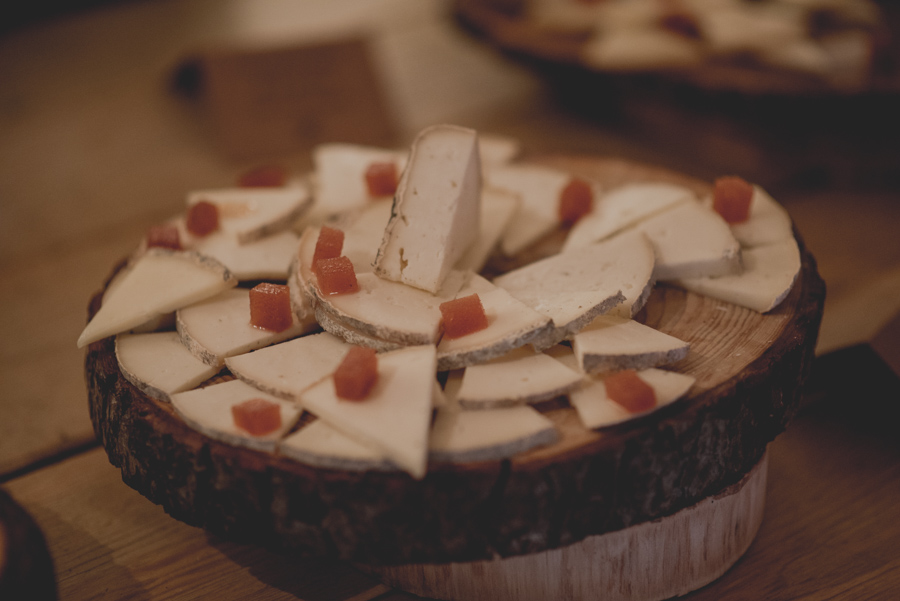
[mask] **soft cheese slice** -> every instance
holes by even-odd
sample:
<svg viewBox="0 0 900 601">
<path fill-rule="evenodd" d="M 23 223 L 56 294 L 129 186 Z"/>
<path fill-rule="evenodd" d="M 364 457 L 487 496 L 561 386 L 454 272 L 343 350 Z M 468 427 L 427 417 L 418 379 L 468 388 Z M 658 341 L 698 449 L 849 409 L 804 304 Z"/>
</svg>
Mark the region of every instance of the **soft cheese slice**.
<svg viewBox="0 0 900 601">
<path fill-rule="evenodd" d="M 611 71 L 631 71 L 654 70 L 685 67 L 698 64 L 704 57 L 701 45 L 687 37 L 659 28 L 642 28 L 607 29 L 595 36 L 582 47 L 581 57 L 585 64 L 593 68 Z"/>
<path fill-rule="evenodd" d="M 119 367 L 126 379 L 144 393 L 159 400 L 168 401 L 170 394 L 191 389 L 215 375 L 219 369 L 207 365 L 193 356 L 181 342 L 177 332 L 156 332 L 144 334 L 120 334 L 116 339 L 116 355 Z"/>
<path fill-rule="evenodd" d="M 219 226 L 222 232 L 236 237 L 241 244 L 246 244 L 288 229 L 308 210 L 312 203 L 312 197 L 305 185 L 275 188 L 234 188 L 196 191 L 189 194 L 187 199 L 188 207 L 200 201 L 207 201 L 217 206 L 219 213 Z"/>
<path fill-rule="evenodd" d="M 792 221 L 787 211 L 764 190 L 758 186 L 754 186 L 754 192 L 752 197 L 749 216 L 746 222 L 731 224 L 732 232 L 743 248 L 750 248 L 784 241 L 793 238 Z"/>
<path fill-rule="evenodd" d="M 249 289 L 235 288 L 208 299 L 178 310 L 176 317 L 176 327 L 183 343 L 193 355 L 209 365 L 221 367 L 227 357 L 241 354 L 299 336 L 314 329 L 317 325 L 313 318 L 302 320 L 293 315 L 292 325 L 281 332 L 273 332 L 250 325 L 250 312 Z"/>
<path fill-rule="evenodd" d="M 447 125 L 429 127 L 421 132 L 412 145 L 409 163 L 399 182 L 390 220 L 384 232 L 384 237 L 374 264 L 374 272 L 385 279 L 406 284 L 435 294 L 440 290 L 445 277 L 475 241 L 480 230 L 481 173 L 477 134 L 474 130 Z"/>
<path fill-rule="evenodd" d="M 632 414 L 607 396 L 602 377 L 591 378 L 584 386 L 570 393 L 570 401 L 586 428 L 591 429 L 613 425 L 647 414 L 673 402 L 686 394 L 696 380 L 692 376 L 654 368 L 638 371 L 638 376 L 653 388 L 657 403 L 656 407 L 648 412 Z"/>
<path fill-rule="evenodd" d="M 278 442 L 293 426 L 299 418 L 301 411 L 294 403 L 282 400 L 258 390 L 239 380 L 234 380 L 202 388 L 171 395 L 171 402 L 179 416 L 191 427 L 214 439 L 234 445 L 247 447 L 264 451 L 274 451 Z M 231 407 L 256 397 L 278 404 L 281 412 L 281 427 L 274 432 L 261 436 L 254 436 L 237 427 L 234 423 Z"/>
<path fill-rule="evenodd" d="M 240 280 L 286 280 L 288 273 L 288 269 L 298 247 L 299 236 L 291 231 L 285 231 L 245 244 L 239 244 L 235 237 L 222 233 L 215 233 L 199 240 L 195 246 L 196 250 L 221 262 Z"/>
<path fill-rule="evenodd" d="M 336 429 L 323 420 L 316 419 L 282 440 L 278 445 L 279 452 L 300 462 L 323 468 L 359 471 L 370 470 L 389 470 L 396 469 L 396 465 L 387 460 L 384 454 L 359 442 Z"/>
<path fill-rule="evenodd" d="M 390 220 L 392 203 L 389 199 L 368 202 L 364 207 L 347 215 L 332 226 L 344 232 L 344 239 L 342 254 L 350 259 L 356 274 L 372 272 L 375 259 L 384 234 L 384 230 Z"/>
<path fill-rule="evenodd" d="M 498 245 L 501 238 L 508 227 L 521 202 L 518 195 L 507 190 L 484 187 L 482 191 L 480 227 L 478 238 L 456 265 L 456 269 L 480 272 L 483 268 L 491 254 Z"/>
<path fill-rule="evenodd" d="M 332 379 L 327 378 L 303 393 L 301 402 L 305 408 L 341 432 L 368 447 L 375 449 L 416 478 L 425 476 L 436 363 L 436 348 L 432 345 L 409 347 L 378 355 L 378 380 L 366 400 L 357 402 L 343 401 L 336 396 Z"/>
<path fill-rule="evenodd" d="M 573 348 L 583 371 L 587 373 L 609 372 L 630 368 L 639 370 L 675 362 L 685 357 L 691 347 L 688 343 L 633 320 L 613 316 L 605 315 L 597 318 L 590 325 L 573 336 Z"/>
<path fill-rule="evenodd" d="M 698 202 L 684 202 L 640 222 L 634 228 L 646 235 L 653 245 L 656 257 L 654 280 L 671 280 L 680 278 L 708 276 L 712 277 L 741 272 L 741 257 L 740 246 L 722 216 Z"/>
<path fill-rule="evenodd" d="M 357 276 L 359 291 L 354 293 L 329 296 L 322 295 L 316 288 L 316 313 L 329 313 L 333 320 L 346 325 L 368 336 L 405 345 L 414 344 L 434 344 L 438 342 L 441 317 L 439 304 L 453 299 L 471 274 L 455 271 L 447 278 L 441 291 L 436 295 L 401 283 L 385 280 L 372 273 L 364 273 Z"/>
<path fill-rule="evenodd" d="M 677 280 L 677 284 L 688 290 L 763 313 L 774 309 L 787 297 L 799 274 L 801 267 L 801 260 L 798 246 L 795 240 L 791 239 L 743 250 L 744 271 L 736 275 L 728 275 L 715 278 L 694 278 Z"/>
<path fill-rule="evenodd" d="M 626 232 L 602 242 L 555 255 L 500 276 L 494 280 L 495 284 L 505 289 L 513 296 L 553 320 L 555 329 L 552 337 L 540 345 L 550 346 L 581 329 L 596 317 L 607 312 L 625 299 L 624 293 L 644 291 L 651 280 L 654 268 L 654 251 L 647 239 L 641 233 Z"/>
<path fill-rule="evenodd" d="M 556 228 L 560 223 L 558 209 L 561 192 L 572 178 L 569 173 L 548 167 L 533 165 L 508 165 L 489 170 L 486 174 L 486 186 L 509 190 L 521 197 L 521 203 L 501 239 L 501 251 L 508 256 L 513 256 L 533 244 Z M 593 184 L 595 198 L 600 198 L 600 185 Z"/>
<path fill-rule="evenodd" d="M 451 409 L 442 409 L 437 412 L 429 441 L 429 456 L 432 461 L 457 463 L 503 459 L 535 447 L 554 443 L 559 436 L 552 422 L 530 406 L 516 406 L 506 408 L 475 411 L 462 411 Z"/>
<path fill-rule="evenodd" d="M 535 353 L 529 346 L 512 352 L 505 356 L 486 363 L 467 367 L 463 375 L 461 385 L 456 397 L 459 404 L 463 407 L 471 409 L 505 407 L 527 403 L 534 403 L 554 398 L 571 390 L 582 380 L 582 374 L 570 369 L 552 357 L 543 353 Z"/>
<path fill-rule="evenodd" d="M 468 284 L 459 291 L 456 297 L 464 297 L 473 294 L 478 294 L 488 320 L 488 328 L 454 339 L 441 339 L 438 348 L 438 360 L 439 370 L 444 371 L 482 362 L 501 356 L 515 348 L 545 339 L 552 329 L 552 323 L 550 319 L 515 298 L 507 291 L 496 286 L 477 274 L 473 274 Z"/>
<path fill-rule="evenodd" d="M 343 340 L 352 345 L 362 346 L 375 349 L 378 352 L 384 352 L 398 349 L 408 345 L 405 344 L 372 336 L 340 321 L 331 314 L 317 306 L 315 313 L 316 319 L 321 327 L 327 332 Z"/>
<path fill-rule="evenodd" d="M 592 211 L 576 223 L 569 232 L 563 247 L 562 252 L 595 242 L 600 241 L 641 220 L 689 199 L 696 199 L 696 195 L 690 189 L 673 184 L 657 182 L 628 184 L 611 190 L 595 201 Z"/>
<path fill-rule="evenodd" d="M 372 163 L 392 163 L 396 166 L 398 177 L 405 168 L 408 152 L 404 151 L 342 143 L 330 143 L 317 146 L 312 153 L 316 181 L 315 192 L 315 203 L 311 213 L 311 220 L 318 221 L 333 215 L 364 206 L 372 199 L 365 178 L 365 172 Z"/>
<path fill-rule="evenodd" d="M 485 170 L 492 166 L 505 164 L 510 162 L 518 156 L 522 150 L 522 145 L 520 141 L 512 137 L 498 134 L 479 132 L 479 153 L 482 161 L 482 165 Z"/>
<path fill-rule="evenodd" d="M 158 249 L 151 249 L 140 257 L 122 278 L 112 293 L 104 295 L 102 306 L 84 329 L 77 342 L 79 348 L 96 341 L 141 325 L 156 317 L 217 294 L 236 285 L 238 281 L 219 261 L 190 252 L 177 252 Z"/>
<path fill-rule="evenodd" d="M 327 332 L 323 332 L 291 340 L 252 352 L 224 359 L 225 364 L 234 375 L 249 384 L 272 395 L 288 400 L 298 401 L 302 392 L 334 372 L 350 348 L 349 344 Z"/>
</svg>

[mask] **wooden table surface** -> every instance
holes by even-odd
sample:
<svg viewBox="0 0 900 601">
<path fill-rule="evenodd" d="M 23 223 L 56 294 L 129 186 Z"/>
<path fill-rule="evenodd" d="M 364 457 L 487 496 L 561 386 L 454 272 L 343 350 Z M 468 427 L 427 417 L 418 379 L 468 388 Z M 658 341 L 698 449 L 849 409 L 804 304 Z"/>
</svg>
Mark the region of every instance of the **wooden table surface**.
<svg viewBox="0 0 900 601">
<path fill-rule="evenodd" d="M 611 154 L 675 168 L 708 179 L 727 169 L 739 173 L 749 151 L 723 140 L 710 152 L 708 131 L 684 140 L 685 153 L 648 141 L 639 132 L 574 115 L 559 107 L 535 74 L 460 31 L 442 3 L 417 0 L 323 0 L 306 2 L 185 0 L 123 3 L 33 24 L 0 36 L 0 314 L 0 416 L 0 484 L 31 514 L 44 533 L 55 563 L 60 599 L 410 599 L 343 564 L 291 558 L 221 540 L 174 520 L 125 485 L 95 443 L 87 412 L 81 353 L 74 346 L 85 320 L 87 302 L 115 261 L 131 249 L 148 225 L 179 212 L 186 190 L 230 184 L 238 172 L 259 160 L 276 158 L 299 171 L 309 167 L 309 146 L 332 132 L 320 130 L 302 146 L 265 157 L 239 157 L 227 151 L 204 103 L 171 90 L 172 72 L 183 59 L 211 49 L 318 45 L 330 40 L 364 40 L 381 93 L 393 144 L 406 144 L 420 128 L 435 122 L 453 122 L 519 138 L 529 152 Z M 817 363 L 803 413 L 772 445 L 766 519 L 750 551 L 724 577 L 688 599 L 893 599 L 900 588 L 900 348 L 900 245 L 896 236 L 900 215 L 900 193 L 894 187 L 853 182 L 821 189 L 769 182 L 770 191 L 785 204 L 818 262 L 829 289 Z"/>
</svg>

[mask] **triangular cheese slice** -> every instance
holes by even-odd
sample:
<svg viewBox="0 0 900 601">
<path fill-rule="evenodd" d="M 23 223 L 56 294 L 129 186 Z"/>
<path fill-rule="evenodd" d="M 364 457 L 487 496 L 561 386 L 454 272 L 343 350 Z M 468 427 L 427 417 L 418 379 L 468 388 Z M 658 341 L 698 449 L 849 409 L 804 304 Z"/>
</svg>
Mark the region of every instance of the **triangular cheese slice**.
<svg viewBox="0 0 900 601">
<path fill-rule="evenodd" d="M 606 315 L 598 317 L 586 328 L 575 334 L 572 339 L 574 351 L 583 371 L 587 373 L 608 372 L 631 368 L 639 370 L 675 362 L 685 357 L 691 346 L 686 342 L 630 319 Z"/>
<path fill-rule="evenodd" d="M 729 275 L 713 278 L 694 278 L 677 280 L 679 285 L 693 292 L 754 310 L 763 313 L 774 309 L 787 297 L 799 274 L 801 267 L 801 260 L 797 242 L 793 238 L 784 241 L 743 250 L 744 271 L 737 275 Z"/>
<path fill-rule="evenodd" d="M 307 464 L 323 468 L 360 471 L 365 470 L 389 470 L 396 469 L 396 465 L 388 461 L 383 454 L 361 443 L 337 430 L 321 419 L 316 419 L 282 440 L 277 447 L 281 454 Z"/>
<path fill-rule="evenodd" d="M 171 395 L 171 402 L 179 416 L 191 427 L 210 437 L 233 445 L 244 446 L 259 450 L 271 452 L 275 450 L 277 443 L 293 426 L 299 418 L 301 410 L 292 403 L 277 398 L 258 390 L 239 380 L 233 380 L 203 388 Z M 235 425 L 231 407 L 257 397 L 277 404 L 281 412 L 281 426 L 270 434 L 255 436 L 244 431 Z"/>
<path fill-rule="evenodd" d="M 595 377 L 588 380 L 584 386 L 570 393 L 570 401 L 585 427 L 591 429 L 613 425 L 645 415 L 673 402 L 686 394 L 696 380 L 691 376 L 674 372 L 651 368 L 637 372 L 638 376 L 653 388 L 656 399 L 656 407 L 648 412 L 633 414 L 614 401 L 608 398 L 605 386 L 601 377 Z"/>
<path fill-rule="evenodd" d="M 252 352 L 225 359 L 225 364 L 234 375 L 256 388 L 283 399 L 298 401 L 303 391 L 333 373 L 343 359 L 350 347 L 346 342 L 328 333 L 318 333 L 278 344 Z"/>
<path fill-rule="evenodd" d="M 213 190 L 201 190 L 190 193 L 186 199 L 189 207 L 200 201 L 207 201 L 217 206 L 219 215 L 219 225 L 221 232 L 233 236 L 243 245 L 288 229 L 297 221 L 312 204 L 312 198 L 306 186 L 293 186 L 274 188 L 232 188 Z"/>
<path fill-rule="evenodd" d="M 554 443 L 560 437 L 554 425 L 548 418 L 529 406 L 518 406 L 509 408 L 466 411 L 443 409 L 438 411 L 433 425 L 429 445 L 429 457 L 432 461 L 460 463 L 503 459 L 535 447 Z"/>
<path fill-rule="evenodd" d="M 627 232 L 602 242 L 549 257 L 503 275 L 494 280 L 495 284 L 505 289 L 514 297 L 553 320 L 556 334 L 543 345 L 548 346 L 560 341 L 584 327 L 597 316 L 606 313 L 625 299 L 623 291 L 643 291 L 651 280 L 654 268 L 654 252 L 646 238 L 639 233 Z"/>
<path fill-rule="evenodd" d="M 384 237 L 374 264 L 374 272 L 385 279 L 406 284 L 436 294 L 441 288 L 445 277 L 476 240 L 480 230 L 481 172 L 476 131 L 446 124 L 425 129 L 417 137 L 412 146 L 408 165 L 399 182 L 390 220 L 384 231 Z"/>
<path fill-rule="evenodd" d="M 254 280 L 286 280 L 289 266 L 298 248 L 299 236 L 291 231 L 285 231 L 245 244 L 239 244 L 235 237 L 222 233 L 214 233 L 204 238 L 199 239 L 194 248 L 200 253 L 213 258 L 222 263 L 241 281 Z"/>
<path fill-rule="evenodd" d="M 577 222 L 568 233 L 562 252 L 600 241 L 641 220 L 687 200 L 696 199 L 696 195 L 688 188 L 667 183 L 652 182 L 629 184 L 610 190 L 594 202 L 593 210 Z"/>
<path fill-rule="evenodd" d="M 116 355 L 119 367 L 126 379 L 147 395 L 160 400 L 168 401 L 170 394 L 191 389 L 215 375 L 219 369 L 207 365 L 193 356 L 181 342 L 177 332 L 158 332 L 143 334 L 120 334 L 116 339 Z"/>
<path fill-rule="evenodd" d="M 542 353 L 535 353 L 531 347 L 525 347 L 512 352 L 505 356 L 486 363 L 467 367 L 463 375 L 461 385 L 456 396 L 457 402 L 463 407 L 470 409 L 496 408 L 544 401 L 566 393 L 579 384 L 582 379 L 582 374 L 572 370 L 552 357 Z"/>
<path fill-rule="evenodd" d="M 792 221 L 787 211 L 765 191 L 760 186 L 755 186 L 747 221 L 730 225 L 733 234 L 744 248 L 762 246 L 793 239 Z"/>
<path fill-rule="evenodd" d="M 634 228 L 645 234 L 652 244 L 656 255 L 654 280 L 670 280 L 688 277 L 712 277 L 741 272 L 740 245 L 722 217 L 699 202 L 684 202 L 638 223 Z"/>
<path fill-rule="evenodd" d="M 346 435 L 367 446 L 376 449 L 415 478 L 422 478 L 426 473 L 428 434 L 430 425 L 436 361 L 436 347 L 428 345 L 410 347 L 378 355 L 378 381 L 364 401 L 345 401 L 336 396 L 333 381 L 328 377 L 302 394 L 302 406 Z"/>
<path fill-rule="evenodd" d="M 176 316 L 176 327 L 183 343 L 193 355 L 211 366 L 223 366 L 226 357 L 242 354 L 299 336 L 316 328 L 317 324 L 311 317 L 301 321 L 292 314 L 292 325 L 281 332 L 277 332 L 261 329 L 250 324 L 250 310 L 249 289 L 236 288 L 179 310 Z"/>
<path fill-rule="evenodd" d="M 212 296 L 236 285 L 238 280 L 219 262 L 195 253 L 150 249 L 135 262 L 121 279 L 112 293 L 104 295 L 103 303 L 101 307 L 84 329 L 77 342 L 79 348 L 96 341 L 146 323 L 151 319 Z"/>
</svg>

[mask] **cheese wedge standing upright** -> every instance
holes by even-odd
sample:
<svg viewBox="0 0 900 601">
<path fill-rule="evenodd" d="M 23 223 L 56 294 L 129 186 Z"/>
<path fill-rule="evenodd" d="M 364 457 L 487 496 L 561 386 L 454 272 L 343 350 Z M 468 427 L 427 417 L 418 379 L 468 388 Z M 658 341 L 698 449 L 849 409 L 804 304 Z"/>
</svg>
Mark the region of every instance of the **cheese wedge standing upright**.
<svg viewBox="0 0 900 601">
<path fill-rule="evenodd" d="M 429 127 L 418 135 L 412 146 L 408 165 L 399 182 L 390 219 L 374 264 L 374 271 L 380 277 L 435 293 L 439 290 L 447 274 L 475 241 L 480 230 L 481 169 L 477 134 L 474 130 L 447 125 Z"/>
<path fill-rule="evenodd" d="M 105 295 L 101 307 L 84 329 L 77 342 L 79 348 L 96 341 L 146 323 L 151 319 L 212 296 L 235 286 L 239 281 L 219 262 L 192 252 L 179 252 L 155 248 L 149 250 L 138 259 L 121 279 L 113 292 Z"/>
</svg>

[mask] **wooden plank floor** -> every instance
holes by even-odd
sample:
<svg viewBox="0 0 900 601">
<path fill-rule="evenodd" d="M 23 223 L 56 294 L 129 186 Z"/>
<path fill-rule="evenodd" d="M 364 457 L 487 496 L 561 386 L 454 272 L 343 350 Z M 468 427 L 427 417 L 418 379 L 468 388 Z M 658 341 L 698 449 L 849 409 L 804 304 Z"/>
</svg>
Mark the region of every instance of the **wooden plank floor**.
<svg viewBox="0 0 900 601">
<path fill-rule="evenodd" d="M 174 520 L 126 486 L 94 443 L 76 339 L 84 324 L 87 302 L 115 262 L 129 251 L 148 226 L 180 210 L 187 190 L 228 184 L 253 161 L 223 153 L 201 103 L 173 93 L 168 83 L 175 66 L 198 50 L 223 45 L 300 44 L 366 33 L 397 144 L 405 144 L 420 127 L 441 120 L 517 137 L 529 152 L 610 154 L 680 169 L 707 178 L 722 164 L 739 170 L 742 153 L 718 156 L 715 167 L 700 160 L 703 153 L 673 152 L 672 147 L 648 143 L 638 132 L 573 115 L 558 106 L 536 75 L 460 32 L 446 12 L 448 3 L 416 0 L 337 0 L 315 3 L 185 0 L 112 5 L 6 33 L 0 40 L 0 304 L 0 482 L 40 524 L 55 560 L 61 599 L 410 599 L 343 564 L 293 558 L 220 540 Z M 900 586 L 900 519 L 900 455 L 896 436 L 898 388 L 896 378 L 868 346 L 852 346 L 871 340 L 890 365 L 899 366 L 900 250 L 895 231 L 900 219 L 900 192 L 882 188 L 817 190 L 786 188 L 770 190 L 786 205 L 816 258 L 829 290 L 820 342 L 823 369 L 805 412 L 772 446 L 767 516 L 756 542 L 731 572 L 690 599 L 888 599 Z M 298 172 L 310 166 L 308 147 L 277 157 Z M 883 384 L 879 388 L 851 383 L 859 378 Z"/>
</svg>

